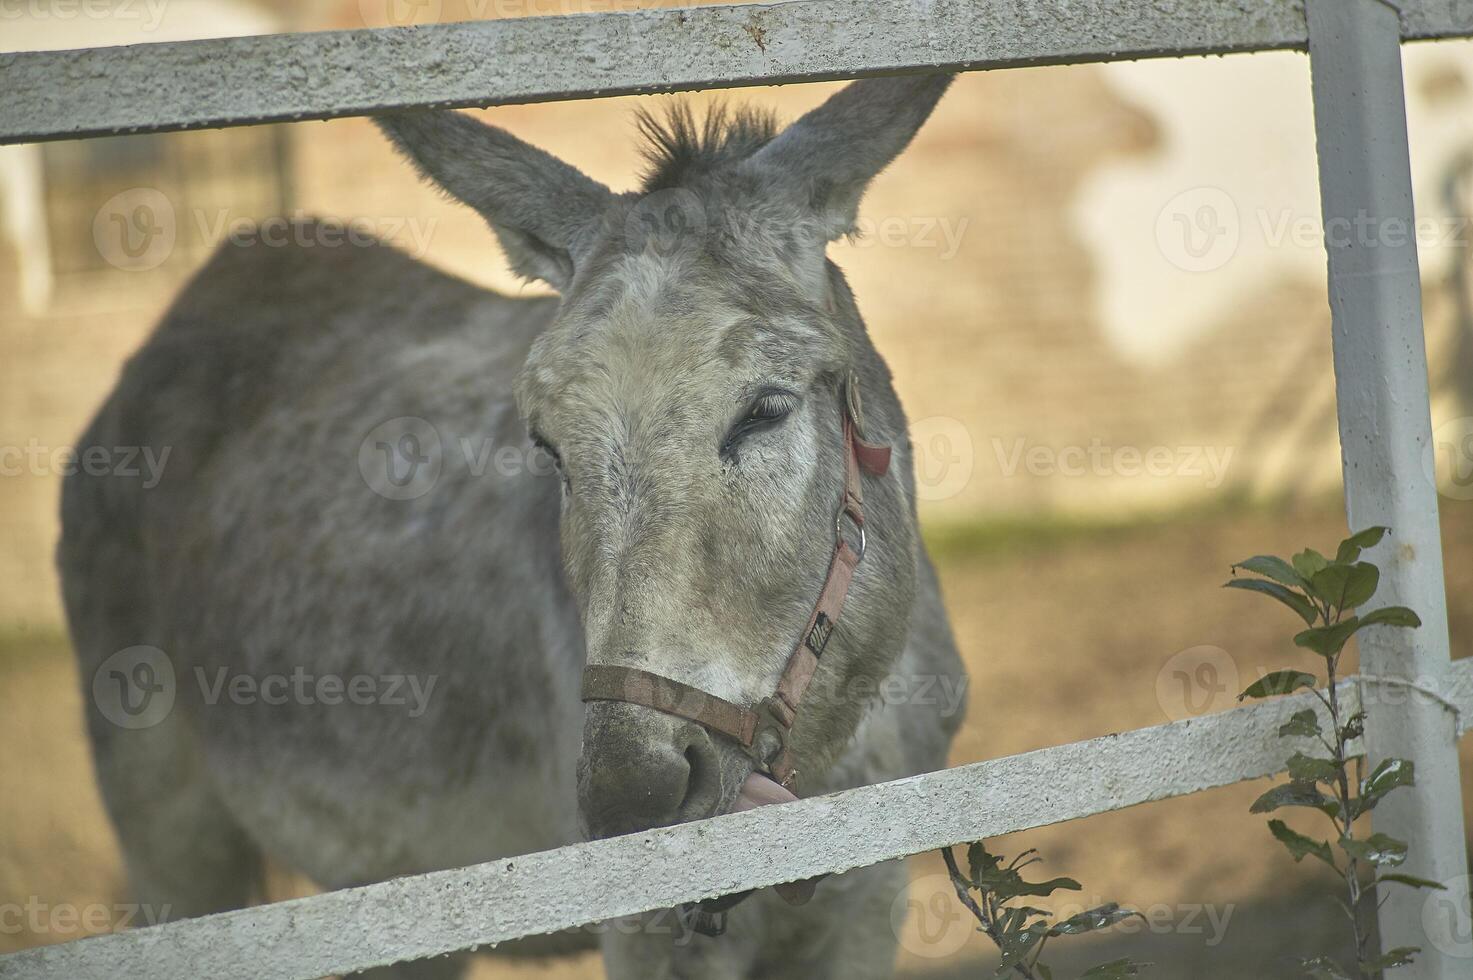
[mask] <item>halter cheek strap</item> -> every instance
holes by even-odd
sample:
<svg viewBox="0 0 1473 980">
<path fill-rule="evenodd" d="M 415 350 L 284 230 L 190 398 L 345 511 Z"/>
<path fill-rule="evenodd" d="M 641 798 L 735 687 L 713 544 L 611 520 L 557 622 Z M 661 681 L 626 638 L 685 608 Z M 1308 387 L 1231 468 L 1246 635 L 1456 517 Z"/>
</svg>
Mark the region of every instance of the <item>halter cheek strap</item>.
<svg viewBox="0 0 1473 980">
<path fill-rule="evenodd" d="M 892 449 L 861 440 L 862 412 L 856 378 L 851 374 L 846 382 L 842 430 L 846 459 L 843 495 L 835 521 L 835 544 L 828 571 L 812 612 L 785 667 L 774 694 L 753 707 L 738 705 L 661 675 L 630 667 L 596 664 L 584 668 L 582 701 L 620 701 L 643 706 L 692 721 L 735 741 L 759 768 L 787 787 L 797 775 L 788 741 L 800 706 L 839 618 L 856 570 L 865 552 L 862 474 L 881 476 L 888 472 Z M 858 548 L 851 547 L 842 529 L 846 516 L 858 533 Z"/>
</svg>

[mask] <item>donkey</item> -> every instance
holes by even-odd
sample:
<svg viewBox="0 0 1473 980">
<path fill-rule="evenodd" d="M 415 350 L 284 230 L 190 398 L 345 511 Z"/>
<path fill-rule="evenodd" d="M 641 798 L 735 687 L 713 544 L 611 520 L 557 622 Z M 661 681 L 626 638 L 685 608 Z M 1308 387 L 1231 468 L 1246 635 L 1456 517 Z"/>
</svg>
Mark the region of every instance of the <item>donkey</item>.
<svg viewBox="0 0 1473 980">
<path fill-rule="evenodd" d="M 551 285 L 559 298 L 508 298 L 448 276 L 387 247 L 224 246 L 185 290 L 135 357 L 78 445 L 170 447 L 157 485 L 80 470 L 65 482 L 58 558 L 69 625 L 80 663 L 97 774 L 137 899 L 174 918 L 212 913 L 257 901 L 266 858 L 332 889 L 495 859 L 910 775 L 941 767 L 962 714 L 927 691 L 961 691 L 965 678 L 918 525 L 906 418 L 827 242 L 852 232 L 864 186 L 906 146 L 948 86 L 949 76 L 915 75 L 856 81 L 783 131 L 759 110 L 642 117 L 650 166 L 639 191 L 619 194 L 505 132 L 453 111 L 384 114 L 378 124 L 425 176 L 487 219 L 519 274 Z M 867 978 L 892 976 L 906 871 L 893 862 L 832 878 L 798 909 L 768 889 L 733 907 L 720 937 L 693 936 L 653 913 L 631 927 L 527 939 L 500 950 L 537 956 L 601 945 L 610 978 Z M 795 717 L 762 716 L 784 762 L 670 703 L 579 688 L 585 667 L 659 678 L 749 718 L 797 664 L 806 671 Z M 463 957 L 383 966 L 382 976 L 458 976 Z"/>
</svg>

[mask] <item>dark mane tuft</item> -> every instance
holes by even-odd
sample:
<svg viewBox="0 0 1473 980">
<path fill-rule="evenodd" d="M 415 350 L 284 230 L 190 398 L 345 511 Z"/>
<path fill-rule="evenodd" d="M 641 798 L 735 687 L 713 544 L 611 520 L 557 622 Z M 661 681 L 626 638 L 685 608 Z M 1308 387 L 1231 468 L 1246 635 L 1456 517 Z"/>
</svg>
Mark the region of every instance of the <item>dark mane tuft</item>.
<svg viewBox="0 0 1473 980">
<path fill-rule="evenodd" d="M 676 102 L 661 120 L 642 108 L 636 114 L 638 128 L 645 141 L 643 152 L 647 166 L 641 177 L 644 192 L 649 193 L 677 186 L 750 156 L 771 141 L 779 131 L 776 115 L 769 110 L 746 105 L 733 109 L 722 103 L 711 106 L 702 120 L 698 121 L 688 102 Z"/>
</svg>

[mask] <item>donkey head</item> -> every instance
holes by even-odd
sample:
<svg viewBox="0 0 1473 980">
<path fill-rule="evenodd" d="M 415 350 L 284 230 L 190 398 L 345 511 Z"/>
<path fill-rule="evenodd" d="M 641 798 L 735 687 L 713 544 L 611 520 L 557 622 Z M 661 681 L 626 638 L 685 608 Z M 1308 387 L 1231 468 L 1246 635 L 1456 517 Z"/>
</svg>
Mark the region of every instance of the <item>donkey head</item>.
<svg viewBox="0 0 1473 980">
<path fill-rule="evenodd" d="M 770 696 L 809 618 L 833 553 L 836 515 L 844 486 L 846 445 L 841 437 L 846 379 L 855 378 L 864 398 L 863 437 L 895 447 L 896 463 L 885 477 L 865 477 L 867 551 L 792 733 L 793 755 L 804 774 L 820 775 L 853 736 L 873 685 L 883 678 L 904 644 L 915 589 L 917 537 L 905 420 L 840 271 L 826 258 L 826 243 L 852 232 L 864 186 L 905 147 L 948 86 L 946 76 L 908 76 L 855 82 L 780 133 L 766 114 L 713 112 L 701 126 L 679 110 L 662 123 L 643 117 L 650 166 L 640 190 L 618 195 L 550 155 L 459 113 L 411 112 L 383 116 L 379 123 L 427 176 L 487 218 L 519 273 L 547 282 L 563 295 L 557 316 L 532 347 L 515 392 L 529 431 L 561 467 L 564 568 L 581 610 L 589 663 L 641 668 L 743 706 Z M 591 834 L 602 837 L 711 815 L 732 808 L 754 762 L 727 739 L 689 721 L 637 704 L 598 700 L 587 707 L 579 780 L 581 813 Z"/>
</svg>

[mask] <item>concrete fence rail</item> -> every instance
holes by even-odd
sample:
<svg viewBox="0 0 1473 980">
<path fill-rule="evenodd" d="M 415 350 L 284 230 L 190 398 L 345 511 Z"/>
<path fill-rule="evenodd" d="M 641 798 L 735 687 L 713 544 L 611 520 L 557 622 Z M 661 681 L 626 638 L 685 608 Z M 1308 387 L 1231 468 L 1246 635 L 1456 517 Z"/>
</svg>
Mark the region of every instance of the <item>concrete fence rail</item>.
<svg viewBox="0 0 1473 980">
<path fill-rule="evenodd" d="M 1275 732 L 1295 712 L 1317 704 L 1310 693 L 1233 710 L 714 819 L 174 923 L 49 946 L 0 957 L 0 978 L 96 980 L 146 976 L 154 980 L 303 980 L 569 929 L 617 917 L 809 876 L 844 871 L 933 849 L 1026 830 L 1275 774 L 1283 770 L 1287 747 Z M 1386 708 L 1420 698 L 1445 712 L 1448 740 L 1462 734 L 1473 715 L 1473 659 L 1458 662 L 1440 682 L 1421 682 L 1422 690 L 1392 686 L 1377 702 Z M 1359 706 L 1361 685 L 1353 678 L 1341 685 L 1348 705 Z"/>
<path fill-rule="evenodd" d="M 1309 39 L 1303 0 L 793 0 L 785 3 L 676 8 L 162 43 L 0 55 L 0 144 L 349 116 L 411 106 L 466 107 L 844 78 L 932 67 L 965 70 L 1305 48 Z M 1473 36 L 1473 3 L 1468 0 L 1403 0 L 1402 36 L 1408 40 Z"/>
</svg>

